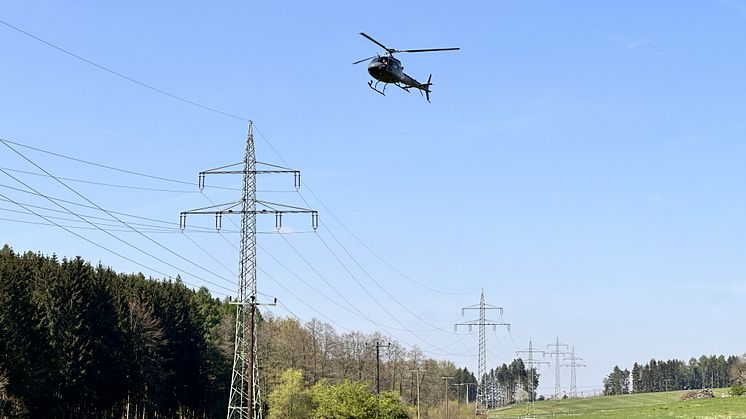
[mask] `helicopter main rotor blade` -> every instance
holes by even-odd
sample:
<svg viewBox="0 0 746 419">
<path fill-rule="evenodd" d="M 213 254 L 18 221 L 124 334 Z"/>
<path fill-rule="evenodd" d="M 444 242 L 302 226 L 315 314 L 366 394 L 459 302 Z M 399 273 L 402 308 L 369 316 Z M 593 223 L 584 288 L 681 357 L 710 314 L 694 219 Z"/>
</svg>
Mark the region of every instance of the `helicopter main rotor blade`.
<svg viewBox="0 0 746 419">
<path fill-rule="evenodd" d="M 393 50 L 388 48 L 384 45 L 378 41 L 374 39 L 368 35 L 362 32 L 360 32 L 360 35 L 364 36 L 366 38 L 379 46 L 388 52 L 394 51 Z"/>
<path fill-rule="evenodd" d="M 395 50 L 396 53 L 410 53 L 425 52 L 446 51 L 451 51 L 460 50 L 460 48 L 435 48 L 433 49 L 419 49 L 399 50 Z"/>
<path fill-rule="evenodd" d="M 376 57 L 375 55 L 370 57 L 362 59 L 352 63 L 353 65 L 358 64 L 371 59 Z"/>
</svg>

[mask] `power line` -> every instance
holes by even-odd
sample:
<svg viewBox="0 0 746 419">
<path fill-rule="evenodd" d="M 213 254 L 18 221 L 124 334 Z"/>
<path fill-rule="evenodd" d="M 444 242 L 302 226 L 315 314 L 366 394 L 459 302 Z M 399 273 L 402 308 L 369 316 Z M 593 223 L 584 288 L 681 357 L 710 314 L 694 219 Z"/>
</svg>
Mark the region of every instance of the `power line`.
<svg viewBox="0 0 746 419">
<path fill-rule="evenodd" d="M 413 331 L 409 329 L 387 310 L 360 282 L 357 278 L 346 266 L 341 260 L 321 237 L 317 235 L 327 249 L 343 268 L 363 290 L 369 296 L 391 317 L 398 323 L 404 327 L 404 330 L 389 326 L 383 325 L 369 318 L 367 319 L 380 327 L 394 330 L 405 331 L 410 333 L 422 341 L 427 345 L 431 344 L 423 339 Z M 353 307 L 355 307 L 333 287 L 326 280 L 289 242 L 283 236 L 283 239 L 304 261 L 319 277 L 323 280 L 345 301 Z M 290 166 L 259 129 L 255 125 L 255 129 L 283 163 L 287 166 Z M 459 356 L 459 354 L 455 354 L 444 351 L 446 355 Z M 310 206 L 303 196 L 299 194 L 301 198 L 306 204 Z M 374 282 L 376 281 L 371 277 Z"/>
<path fill-rule="evenodd" d="M 195 241 L 184 231 L 182 231 L 183 235 L 192 243 L 210 257 L 214 261 L 226 270 L 230 274 L 233 276 L 236 276 L 236 273 L 225 265 L 210 252 Z"/>
<path fill-rule="evenodd" d="M 343 309 L 348 311 L 352 314 L 359 315 L 344 306 L 343 306 L 322 292 L 306 281 L 299 275 L 278 259 L 270 252 L 264 248 L 261 244 L 257 243 L 257 247 L 265 253 L 294 277 L 298 279 L 315 292 L 332 303 Z M 350 330 L 314 308 L 303 299 L 297 296 L 280 282 L 272 277 L 269 273 L 257 266 L 257 269 L 261 272 L 268 278 L 307 307 L 337 326 L 344 330 L 350 331 Z M 221 234 L 220 236 L 232 247 L 237 251 L 239 250 L 236 245 Z M 207 195 L 203 194 L 203 195 L 212 205 L 216 205 L 214 203 Z M 234 220 L 229 217 L 229 221 L 235 226 L 236 224 Z M 371 322 L 372 320 L 364 316 L 360 317 Z M 327 285 L 331 286 L 327 281 Z"/>
<path fill-rule="evenodd" d="M 104 231 L 112 233 L 126 233 L 137 234 L 138 232 L 150 234 L 173 234 L 171 235 L 184 234 L 180 229 L 174 229 L 140 228 L 137 233 L 130 229 L 118 228 L 108 228 L 100 227 L 108 224 L 100 223 L 93 227 L 69 225 L 64 225 L 68 228 L 78 230 L 95 230 Z M 25 220 L 8 218 L 0 218 L 1 220 L 14 223 L 35 225 L 48 226 L 55 226 L 55 224 Z M 275 231 L 257 231 L 257 234 L 266 235 L 291 234 L 291 235 L 304 234 L 309 234 L 313 232 L 308 231 L 284 233 L 279 233 Z M 34 215 L 27 212 L 13 210 L 5 208 L 0 208 L 0 211 L 14 212 L 29 215 Z M 55 219 L 66 220 L 70 222 L 82 222 L 79 220 L 66 219 L 63 217 L 57 217 L 49 216 L 50 219 Z M 221 234 L 214 231 L 195 231 L 191 233 L 202 234 Z M 240 232 L 234 231 L 225 231 L 221 233 L 237 234 Z"/>
<path fill-rule="evenodd" d="M 170 228 L 151 224 L 139 223 L 132 223 L 130 224 L 151 229 L 151 231 L 162 232 L 180 232 L 180 230 L 176 228 Z M 48 216 L 49 218 L 64 221 L 79 223 L 84 222 L 78 219 L 73 219 L 65 217 L 53 216 Z M 46 207 L 34 205 L 26 204 L 27 206 L 47 211 L 65 213 L 64 211 L 56 210 Z M 0 211 L 5 211 L 24 214 L 29 214 L 28 212 L 4 208 L 0 208 Z M 94 219 L 108 221 L 111 221 L 105 218 L 87 215 L 83 217 L 90 219 Z M 99 223 L 98 226 L 119 227 L 121 226 L 119 224 L 103 223 Z M 7 202 L 8 201 L 0 199 L 0 201 Z M 126 232 L 130 230 L 122 230 Z"/>
<path fill-rule="evenodd" d="M 360 281 L 336 254 L 326 242 L 318 235 L 317 235 L 321 240 L 323 244 L 336 260 L 348 274 L 378 306 L 404 329 L 403 331 L 409 332 L 411 334 L 426 345 L 428 345 L 448 355 L 452 354 L 451 353 L 435 346 L 418 335 L 416 332 L 409 328 L 400 320 L 389 311 Z M 396 330 L 394 327 L 390 329 Z"/>
<path fill-rule="evenodd" d="M 34 191 L 22 189 L 7 185 L 0 184 L 0 187 L 35 196 L 42 197 L 54 203 L 60 202 L 82 208 L 93 209 L 98 209 L 97 207 L 55 197 Z M 106 211 L 109 213 L 132 218 L 172 225 L 177 227 L 180 225 L 175 222 L 167 221 L 120 212 L 106 209 Z M 214 228 L 198 227 L 193 227 L 202 230 L 214 231 Z M 46 210 L 64 213 L 69 213 L 69 211 L 65 211 L 50 209 Z M 45 209 L 44 207 L 29 205 L 29 206 L 41 209 Z M 98 219 L 109 220 L 101 217 L 96 217 Z M 138 225 L 138 223 L 130 223 L 133 225 Z M 92 218 L 94 216 L 88 216 Z"/>
<path fill-rule="evenodd" d="M 125 169 L 115 167 L 78 158 L 54 152 L 25 144 L 7 139 L 0 138 L 0 141 L 42 153 L 88 165 L 131 175 L 173 183 L 194 186 L 196 186 L 194 182 L 187 181 L 163 177 L 136 171 Z M 208 188 L 228 190 L 240 190 L 240 188 L 219 186 L 207 186 Z"/>
<path fill-rule="evenodd" d="M 383 329 L 387 329 L 399 331 L 408 331 L 400 329 L 382 324 L 374 320 L 358 310 L 358 313 L 341 304 L 324 293 L 304 279 L 266 249 L 259 245 L 257 247 L 276 262 L 292 276 L 299 280 L 323 298 L 340 308 L 348 312 Z M 307 304 L 304 299 L 301 299 L 296 296 L 297 299 L 312 310 L 345 330 L 349 331 L 351 330 L 330 319 L 325 315 Z M 334 291 L 336 290 L 314 267 L 310 266 L 311 270 L 316 272 L 325 283 Z M 278 281 L 272 279 L 275 283 L 283 288 L 287 292 L 292 294 L 289 290 Z M 468 356 L 468 354 L 453 354 L 453 356 Z M 442 355 L 432 351 L 425 351 L 432 354 Z M 409 346 L 415 346 L 403 341 L 401 342 Z M 298 252 L 298 255 L 303 261 L 304 257 Z"/>
<path fill-rule="evenodd" d="M 10 143 L 59 157 L 97 166 L 112 170 L 174 182 L 189 184 L 191 183 L 146 174 L 118 168 L 63 155 L 23 144 L 13 141 L 0 139 L 1 141 Z M 443 330 L 443 327 L 439 327 L 421 318 L 396 299 L 379 283 L 370 274 L 351 254 L 349 251 L 331 231 L 326 229 L 332 237 L 348 255 L 365 273 L 370 279 L 390 297 L 412 315 L 436 329 Z M 150 188 L 140 188 L 127 185 L 114 185 L 77 179 L 73 179 L 58 177 L 60 179 L 111 186 L 138 189 L 143 189 L 157 191 L 182 192 L 193 192 L 191 191 L 178 191 Z M 41 176 L 54 177 L 46 174 L 16 170 L 18 169 L 7 169 L 23 173 Z M 397 270 L 394 266 L 390 264 L 366 246 L 366 248 L 391 268 Z M 334 215 L 333 215 L 353 237 L 354 233 L 350 230 Z M 259 232 L 262 234 L 276 234 L 268 232 Z M 295 232 L 295 234 L 309 233 L 311 232 Z M 364 245 L 366 245 L 356 236 L 354 237 Z M 291 192 L 289 191 L 267 191 L 270 192 Z M 301 194 L 301 198 L 307 203 L 304 197 Z M 406 277 L 403 273 L 399 271 L 399 274 Z M 227 189 L 238 189 L 236 188 L 224 188 Z M 407 278 L 415 282 L 412 278 Z M 314 195 L 315 199 L 319 198 Z"/>
<path fill-rule="evenodd" d="M 0 140 L 4 145 L 28 162 L 51 177 L 66 188 L 87 202 L 140 235 L 157 246 L 165 250 L 175 256 L 204 271 L 220 279 L 227 280 L 221 276 L 181 255 L 177 253 L 141 232 L 127 223 L 98 205 L 53 175 L 23 154 L 18 151 L 5 141 Z M 6 171 L 0 168 L 0 171 L 27 187 L 28 189 L 36 191 L 28 185 L 11 175 Z M 131 246 L 129 243 L 118 238 L 110 233 L 107 233 L 119 240 Z M 160 260 L 163 263 L 173 266 L 164 261 Z"/>
<path fill-rule="evenodd" d="M 281 234 L 280 236 L 283 240 L 304 263 L 338 296 L 353 309 L 344 306 L 330 298 L 325 297 L 339 307 L 361 318 L 370 322 L 379 327 L 384 328 L 401 331 L 408 331 L 405 329 L 399 329 L 382 324 L 372 319 L 364 314 L 351 302 L 345 297 L 328 281 L 326 277 L 319 272 L 301 253 L 296 247 Z M 275 261 L 278 261 L 272 254 L 268 252 Z M 322 295 L 326 295 L 318 291 Z"/>
<path fill-rule="evenodd" d="M 278 300 L 277 302 L 278 306 L 285 310 L 285 311 L 293 317 L 299 322 L 301 323 L 304 321 L 292 311 L 285 305 Z"/>
<path fill-rule="evenodd" d="M 58 227 L 79 238 L 91 244 L 115 255 L 145 269 L 159 274 L 166 278 L 172 279 L 173 277 L 156 269 L 136 261 L 122 254 L 83 236 L 47 218 L 43 215 L 35 212 L 21 203 L 15 201 L 0 192 L 0 197 L 19 206 L 20 207 Z M 186 284 L 195 288 L 199 288 L 200 287 L 185 281 L 181 281 Z M 228 295 L 226 294 L 212 290 L 214 293 L 226 296 Z M 212 284 L 220 288 L 227 289 L 216 284 Z"/>
<path fill-rule="evenodd" d="M 215 108 L 204 105 L 181 96 L 179 96 L 138 80 L 88 59 L 81 56 L 32 34 L 4 21 L 0 20 L 1 23 L 14 30 L 42 43 L 81 61 L 112 74 L 131 82 L 154 91 L 175 99 L 209 111 L 243 121 L 250 121 L 246 118 L 242 117 L 219 110 Z M 270 146 L 277 155 L 280 156 L 277 151 L 260 131 L 260 134 Z M 200 267 L 202 269 L 215 275 L 215 274 L 204 268 Z M 138 173 L 127 171 L 128 173 L 142 175 Z M 141 233 L 144 236 L 155 243 L 156 242 Z M 161 180 L 166 180 L 165 178 L 155 177 Z M 126 225 L 125 221 L 117 220 Z M 341 223 L 341 222 L 335 215 L 334 217 Z M 108 167 L 109 169 L 122 170 Z M 78 161 L 85 162 L 78 158 Z M 100 210 L 107 212 L 99 207 Z M 54 178 L 59 181 L 61 180 L 56 178 Z M 111 218 L 117 218 L 113 216 Z M 358 240 L 360 239 L 355 236 Z"/>
<path fill-rule="evenodd" d="M 344 301 L 350 306 L 355 308 L 355 310 L 348 308 L 319 290 L 309 283 L 279 260 L 270 252 L 265 249 L 259 244 L 258 248 L 266 253 L 271 258 L 295 277 L 328 301 L 344 310 L 385 330 L 393 330 L 403 332 L 408 332 L 436 350 L 423 351 L 433 355 L 446 355 L 458 357 L 467 356 L 462 353 L 453 353 L 443 350 L 436 345 L 430 344 L 418 336 L 416 332 L 410 329 L 393 327 L 381 323 L 369 317 L 362 312 L 345 297 L 329 282 L 327 278 L 316 269 L 299 250 L 280 234 L 286 243 L 307 266 L 333 291 Z M 402 343 L 408 346 L 416 346 L 408 342 L 401 340 Z"/>
<path fill-rule="evenodd" d="M 404 273 L 381 256 L 363 241 L 337 217 L 335 213 L 330 210 L 318 197 L 311 189 L 308 185 L 304 185 L 309 192 L 316 200 L 352 237 L 370 253 L 376 258 L 400 276 L 410 282 L 423 288 L 438 294 L 457 296 L 462 295 L 469 295 L 474 294 L 477 290 L 465 292 L 451 292 L 438 289 L 430 286 L 419 281 Z M 299 190 L 298 193 L 304 201 L 308 204 L 301 194 Z"/>
<path fill-rule="evenodd" d="M 374 252 L 351 231 L 339 219 L 313 192 L 310 187 L 306 184 L 305 186 L 318 202 L 353 236 L 365 247 L 379 259 L 383 261 L 388 266 L 407 279 L 416 283 L 422 286 L 423 284 L 417 282 L 403 274 L 403 273 L 387 262 L 384 259 Z M 334 253 L 328 245 L 317 235 L 322 241 L 327 248 L 333 255 L 343 267 L 365 292 L 375 300 L 377 304 L 383 308 L 389 315 L 391 315 L 369 292 L 346 267 L 341 261 Z M 261 131 L 258 127 L 254 126 L 256 132 L 262 137 L 265 142 L 280 160 L 287 166 L 290 166 L 287 162 L 277 150 L 274 146 L 269 140 Z M 298 194 L 307 206 L 311 206 L 310 205 L 307 200 L 302 195 L 299 191 Z M 335 239 L 340 245 L 347 252 L 346 248 L 343 247 L 332 233 L 332 235 Z M 419 338 L 412 330 L 406 330 L 411 333 Z M 425 286 L 425 288 L 428 288 L 432 291 L 439 291 L 429 287 Z M 380 285 L 371 277 L 371 278 L 380 288 Z M 385 327 L 375 322 L 373 322 L 381 327 Z M 396 330 L 397 328 L 388 327 L 391 329 Z M 358 262 L 355 259 L 351 257 L 356 263 Z M 368 272 L 365 269 L 361 267 L 366 273 Z M 331 233 L 327 227 L 327 231 Z M 359 262 L 357 266 L 361 266 Z M 456 354 L 452 354 L 453 356 L 457 356 Z M 425 341 L 426 345 L 428 343 Z M 337 290 L 332 287 L 336 291 Z"/>
<path fill-rule="evenodd" d="M 493 331 L 493 333 L 497 339 L 497 342 L 505 357 L 504 359 L 509 360 L 511 357 L 510 353 L 507 350 L 503 344 L 503 341 L 509 336 L 509 332 L 505 334 L 502 338 L 497 337 L 496 331 Z M 488 353 L 490 353 L 494 358 L 499 360 L 502 356 L 503 355 L 499 355 L 495 352 L 492 352 L 492 350 L 488 348 Z"/>
<path fill-rule="evenodd" d="M 405 279 L 428 290 L 445 295 L 467 295 L 475 293 L 477 291 L 463 292 L 450 292 L 444 291 L 431 287 L 416 280 L 405 274 L 398 269 L 374 251 L 366 244 L 339 219 L 333 211 L 327 207 L 324 203 L 312 190 L 306 183 L 305 187 L 309 192 L 324 209 L 357 241 L 374 256 L 391 269 Z M 285 165 L 289 165 L 265 135 L 261 131 L 256 125 L 255 129 L 270 148 Z M 299 190 L 297 192 L 306 205 L 311 206 Z"/>
<path fill-rule="evenodd" d="M 174 94 L 140 81 L 92 61 L 54 44 L 28 32 L 23 30 L 4 21 L 0 20 L 0 23 L 16 31 L 51 47 L 70 56 L 95 67 L 126 80 L 169 97 L 177 100 L 203 109 L 215 113 L 243 121 L 248 122 L 249 119 L 226 112 L 217 109 Z"/>
<path fill-rule="evenodd" d="M 257 243 L 257 247 L 265 253 L 292 276 L 299 280 L 319 295 L 333 304 L 352 314 L 381 327 L 381 325 L 365 315 L 361 312 L 356 312 L 341 304 L 316 288 L 291 269 L 271 252 L 264 248 L 261 244 Z M 296 296 L 280 282 L 271 277 L 267 272 L 258 267 L 257 268 L 274 282 L 286 291 L 312 310 L 345 330 L 350 330 L 315 309 L 304 300 Z M 313 267 L 292 244 L 283 237 L 283 239 L 294 252 L 334 291 L 351 306 L 356 307 L 348 301 L 330 284 L 326 278 L 317 271 Z M 238 251 L 237 246 L 222 236 L 225 241 Z M 206 194 L 202 195 L 213 205 L 214 203 Z M 229 217 L 229 221 L 235 225 L 235 221 Z M 287 233 L 279 233 L 281 235 Z"/>
<path fill-rule="evenodd" d="M 349 329 L 317 310 L 303 299 L 294 294 L 294 293 L 273 277 L 267 272 L 258 266 L 257 267 L 258 270 L 289 294 L 295 298 L 304 305 L 330 322 L 336 325 L 343 330 L 352 331 Z M 297 274 L 281 261 L 274 256 L 271 252 L 263 248 L 261 244 L 257 243 L 257 247 L 268 255 L 277 263 L 281 266 L 293 276 L 298 279 L 318 294 L 344 309 L 347 309 L 314 287 Z M 221 237 L 232 247 L 237 251 L 239 250 L 237 246 L 221 234 Z M 203 195 L 210 203 L 214 205 L 214 203 L 207 195 L 203 194 Z M 230 222 L 236 225 L 235 221 L 229 217 Z M 277 302 L 280 306 L 284 307 L 283 303 Z M 299 319 L 299 317 L 292 314 L 297 318 Z"/>
<path fill-rule="evenodd" d="M 197 190 L 179 190 L 156 188 L 152 188 L 129 185 L 115 184 L 93 181 L 71 178 L 58 176 L 59 179 L 72 182 L 89 184 L 94 185 L 125 189 L 169 193 L 201 193 Z M 52 177 L 45 174 L 3 167 L 5 170 L 24 174 L 42 177 Z"/>
<path fill-rule="evenodd" d="M 357 315 L 375 324 L 379 327 L 408 332 L 416 336 L 426 344 L 430 344 L 418 336 L 414 330 L 407 328 L 394 316 L 375 298 L 346 266 L 326 242 L 317 233 L 317 237 L 337 261 L 344 269 L 355 281 L 386 313 L 400 324 L 406 328 L 401 329 L 379 323 L 366 316 L 361 312 L 343 296 L 328 282 L 324 276 L 319 273 L 285 237 L 282 237 L 285 242 L 327 285 L 348 304 L 357 310 Z M 444 328 L 433 324 L 414 313 L 392 295 L 379 283 L 375 279 L 357 260 L 332 232 L 327 228 L 326 230 L 338 244 L 346 253 L 368 277 L 391 298 L 417 319 L 433 327 L 433 330 L 439 330 L 444 331 Z M 341 305 L 316 289 L 311 287 L 321 295 L 345 310 L 350 311 L 348 308 Z M 299 193 L 302 200 L 309 206 L 308 201 Z M 266 252 L 277 262 L 279 262 L 270 252 Z M 287 162 L 278 154 L 281 160 L 287 165 Z M 260 132 L 260 135 L 269 143 L 265 136 Z M 281 236 L 286 233 L 279 232 Z M 209 198 L 207 200 L 214 204 Z M 460 355 L 447 353 L 456 356 Z M 270 209 L 275 210 L 270 205 Z M 288 268 L 283 264 L 286 269 Z"/>
<path fill-rule="evenodd" d="M 63 225 L 66 227 L 75 230 L 85 230 L 90 231 L 95 230 L 104 231 L 112 233 L 132 233 L 132 231 L 128 230 L 112 228 L 102 228 L 100 224 L 95 227 L 89 227 L 77 225 Z M 9 218 L 0 218 L 2 220 L 8 222 L 12 222 L 20 224 L 24 224 L 46 226 L 57 226 L 56 224 L 34 221 Z M 173 231 L 174 232 L 169 231 L 155 230 L 143 229 L 141 231 L 153 234 L 175 234 L 179 232 Z M 21 211 L 16 211 L 4 208 L 0 208 L 0 211 L 4 211 L 15 212 L 28 215 L 33 215 L 35 214 Z M 49 216 L 50 219 L 59 219 L 63 217 L 53 217 Z M 76 219 L 71 221 L 77 221 Z"/>
<path fill-rule="evenodd" d="M 303 299 L 299 297 L 286 287 L 279 281 L 270 275 L 264 270 L 258 267 L 256 268 L 265 276 L 271 280 L 277 285 L 281 287 L 287 293 L 295 298 L 300 302 L 311 310 L 337 326 L 341 329 L 346 331 L 351 332 L 351 330 L 327 316 L 321 312 L 317 310 Z M 282 303 L 278 302 L 279 306 L 285 307 Z M 291 312 L 291 314 L 300 320 L 300 318 Z M 290 310 L 286 308 L 287 311 L 290 312 Z"/>
<path fill-rule="evenodd" d="M 435 330 L 446 331 L 444 327 L 436 325 L 423 318 L 412 311 L 405 305 L 403 304 L 375 279 L 350 252 L 327 227 L 326 231 L 343 250 L 347 255 L 369 279 L 385 293 L 389 298 L 395 302 L 411 315 L 415 318 L 430 326 Z"/>
<path fill-rule="evenodd" d="M 105 230 L 81 216 L 71 211 L 60 203 L 50 200 L 53 203 L 69 213 L 79 218 L 99 230 L 105 233 L 115 239 L 140 252 L 172 268 L 185 273 L 193 277 L 213 285 L 226 289 L 220 285 L 206 279 L 202 278 L 176 266 L 162 259 L 143 250 Z M 48 199 L 45 195 L 41 193 L 19 179 L 0 168 L 0 172 L 2 172 L 38 195 Z M 2 195 L 2 197 L 15 203 L 15 202 L 6 196 Z M 130 226 L 128 226 L 131 230 L 138 231 Z M 217 276 L 219 278 L 225 280 L 227 279 Z"/>
<path fill-rule="evenodd" d="M 179 228 L 172 228 L 143 223 L 130 222 L 129 224 L 145 228 L 139 228 L 140 232 L 156 234 L 180 234 L 185 233 Z M 234 234 L 239 234 L 238 230 L 228 230 L 222 229 L 218 232 L 214 228 L 196 227 L 200 229 L 191 232 L 192 234 L 196 233 L 201 234 L 219 234 L 223 233 Z M 257 234 L 268 235 L 273 235 L 284 234 L 289 235 L 310 234 L 315 231 L 296 231 L 279 233 L 275 230 L 257 231 Z M 47 207 L 23 203 L 29 207 L 35 208 L 51 212 L 63 213 L 67 214 L 68 212 Z M 56 219 L 69 222 L 80 223 L 85 222 L 77 219 L 53 216 L 47 216 L 51 219 Z M 136 233 L 129 229 L 103 228 L 107 231 L 112 232 Z M 109 221 L 109 218 L 78 214 L 87 219 Z M 23 211 L 9 209 L 0 207 L 0 211 L 10 212 L 29 215 L 30 213 Z M 68 225 L 69 228 L 87 230 L 94 230 L 97 228 L 81 226 L 74 226 Z M 98 223 L 97 226 L 117 227 L 121 224 L 102 223 Z M 26 223 L 28 220 L 10 219 L 4 219 L 7 221 L 21 223 Z M 119 214 L 133 217 L 137 217 L 131 214 L 117 213 Z M 52 225 L 45 223 L 35 223 L 31 224 L 46 225 Z M 0 202 L 10 202 L 1 198 L 0 198 Z M 158 221 L 164 223 L 171 223 L 164 221 Z M 0 185 L 1 188 L 7 185 Z M 12 189 L 17 188 L 8 187 Z"/>
<path fill-rule="evenodd" d="M 28 32 L 0 19 L 0 23 L 24 35 L 42 43 L 79 60 L 109 73 L 146 88 L 169 97 L 200 108 L 205 110 L 245 122 L 249 122 L 248 118 L 240 116 L 217 109 L 169 92 L 138 80 L 88 59 Z M 434 288 L 415 280 L 404 274 L 371 249 L 340 220 L 313 192 L 310 187 L 306 187 L 309 191 L 324 208 L 363 246 L 377 258 L 398 274 L 411 282 L 431 291 L 447 295 L 464 295 L 473 294 L 475 291 L 465 293 L 449 292 Z M 276 155 L 287 165 L 287 163 L 274 146 L 259 129 L 255 127 L 256 130 Z M 168 180 L 164 178 L 154 177 L 163 180 Z M 128 172 L 132 174 L 139 174 L 132 172 Z"/>
</svg>

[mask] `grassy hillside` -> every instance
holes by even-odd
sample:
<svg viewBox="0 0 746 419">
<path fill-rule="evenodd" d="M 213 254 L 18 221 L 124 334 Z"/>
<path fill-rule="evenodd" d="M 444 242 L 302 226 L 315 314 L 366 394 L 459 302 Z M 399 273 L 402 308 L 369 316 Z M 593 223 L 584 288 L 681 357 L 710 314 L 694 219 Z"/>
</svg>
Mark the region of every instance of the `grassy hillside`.
<svg viewBox="0 0 746 419">
<path fill-rule="evenodd" d="M 727 394 L 727 389 L 713 390 L 717 398 L 685 401 L 680 400 L 685 391 L 636 394 L 616 396 L 604 396 L 581 399 L 572 399 L 557 401 L 539 401 L 534 404 L 532 411 L 534 417 L 569 416 L 583 418 L 656 418 L 668 417 L 685 418 L 696 417 L 719 418 L 746 418 L 746 397 L 720 397 Z M 489 418 L 513 418 L 526 417 L 526 404 L 493 411 Z"/>
</svg>

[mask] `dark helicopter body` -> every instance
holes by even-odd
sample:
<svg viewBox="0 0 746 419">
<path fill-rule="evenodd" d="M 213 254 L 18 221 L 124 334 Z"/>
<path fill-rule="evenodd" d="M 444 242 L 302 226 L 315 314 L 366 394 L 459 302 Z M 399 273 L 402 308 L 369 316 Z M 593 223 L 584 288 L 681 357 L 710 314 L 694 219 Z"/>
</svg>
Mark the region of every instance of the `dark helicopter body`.
<svg viewBox="0 0 746 419">
<path fill-rule="evenodd" d="M 415 80 L 403 73 L 403 67 L 400 61 L 392 57 L 377 57 L 372 59 L 368 65 L 368 73 L 377 80 L 387 83 L 396 83 L 402 80 L 404 76 L 412 80 Z"/>
<path fill-rule="evenodd" d="M 429 76 L 427 83 L 421 83 L 412 77 L 404 73 L 404 68 L 400 61 L 392 56 L 394 53 L 405 52 L 423 52 L 438 51 L 457 50 L 460 48 L 450 48 L 407 50 L 398 50 L 386 48 L 385 46 L 371 37 L 364 33 L 359 33 L 363 36 L 385 49 L 388 55 L 386 56 L 376 56 L 368 63 L 368 73 L 376 80 L 375 85 L 372 80 L 368 82 L 369 87 L 379 93 L 385 96 L 385 88 L 387 84 L 393 84 L 408 92 L 410 88 L 414 88 L 424 92 L 429 103 L 431 90 L 430 90 L 432 75 Z M 380 81 L 384 83 L 383 89 L 378 91 L 377 86 Z M 367 60 L 368 58 L 352 63 L 357 64 Z"/>
<path fill-rule="evenodd" d="M 429 78 L 428 83 L 421 83 L 404 72 L 404 67 L 398 59 L 390 56 L 380 56 L 371 60 L 368 66 L 368 72 L 372 77 L 380 82 L 387 84 L 394 84 L 403 89 L 408 91 L 409 87 L 419 89 L 425 92 L 429 102 L 429 97 L 430 91 L 429 87 L 431 84 Z M 384 91 L 379 91 L 374 87 L 372 82 L 369 82 L 369 86 L 378 92 L 384 95 Z"/>
</svg>

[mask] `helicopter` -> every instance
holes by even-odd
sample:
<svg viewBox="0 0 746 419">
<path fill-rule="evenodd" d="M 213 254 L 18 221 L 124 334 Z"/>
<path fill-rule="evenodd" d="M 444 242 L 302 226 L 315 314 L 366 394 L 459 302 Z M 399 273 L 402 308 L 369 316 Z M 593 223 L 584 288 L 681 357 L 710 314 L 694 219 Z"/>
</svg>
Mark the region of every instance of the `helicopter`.
<svg viewBox="0 0 746 419">
<path fill-rule="evenodd" d="M 419 89 L 421 94 L 424 92 L 428 102 L 430 102 L 430 86 L 432 86 L 432 74 L 430 74 L 426 83 L 421 83 L 412 77 L 403 72 L 404 68 L 401 62 L 393 56 L 397 53 L 408 53 L 461 50 L 458 48 L 411 49 L 407 50 L 400 50 L 389 48 L 365 33 L 360 32 L 361 35 L 382 48 L 387 52 L 385 56 L 378 55 L 359 60 L 352 64 L 355 65 L 371 59 L 368 65 L 368 73 L 376 80 L 375 85 L 371 79 L 367 85 L 375 91 L 385 96 L 385 89 L 388 84 L 392 84 L 410 93 L 410 88 Z M 376 87 L 383 81 L 383 88 L 380 90 Z"/>
</svg>

